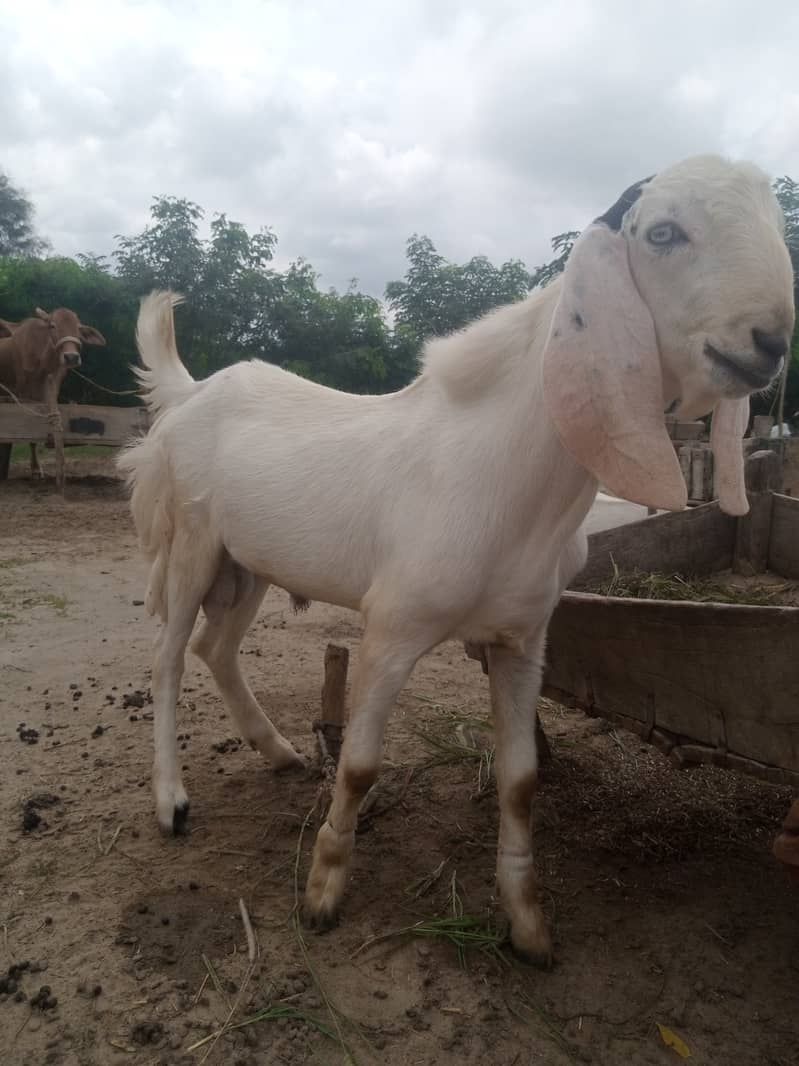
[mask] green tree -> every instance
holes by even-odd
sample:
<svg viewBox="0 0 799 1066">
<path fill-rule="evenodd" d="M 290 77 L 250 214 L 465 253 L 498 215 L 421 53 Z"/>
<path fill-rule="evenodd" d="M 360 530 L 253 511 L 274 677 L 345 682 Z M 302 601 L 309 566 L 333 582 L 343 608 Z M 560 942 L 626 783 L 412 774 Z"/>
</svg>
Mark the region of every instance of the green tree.
<svg viewBox="0 0 799 1066">
<path fill-rule="evenodd" d="M 420 345 L 427 336 L 441 336 L 462 328 L 494 307 L 523 298 L 531 287 L 532 279 L 521 261 L 511 260 L 496 268 L 485 256 L 477 256 L 462 265 L 447 262 L 437 251 L 430 237 L 414 235 L 406 243 L 408 267 L 403 280 L 388 282 L 385 294 L 398 326 Z"/>
<path fill-rule="evenodd" d="M 557 276 L 562 273 L 575 242 L 580 235 L 579 231 L 568 231 L 551 238 L 552 251 L 556 253 L 555 259 L 537 268 L 533 275 L 531 288 L 544 287 Z"/>
<path fill-rule="evenodd" d="M 382 391 L 405 383 L 406 350 L 395 345 L 377 300 L 358 292 L 354 283 L 345 294 L 318 289 L 318 276 L 308 262 L 300 259 L 282 273 L 271 267 L 277 237 L 266 227 L 252 234 L 241 224 L 220 213 L 211 220 L 209 238 L 199 236 L 205 212 L 191 201 L 161 196 L 153 201 L 151 223 L 137 236 L 119 238 L 115 254 L 119 276 L 129 291 L 139 295 L 154 287 L 171 288 L 186 295 L 186 306 L 176 316 L 178 343 L 192 373 L 202 377 L 238 359 L 262 358 L 323 383 L 354 392 Z"/>
<path fill-rule="evenodd" d="M 21 191 L 12 185 L 6 174 L 0 172 L 0 256 L 33 256 L 41 253 L 47 247 L 46 242 L 36 235 L 33 226 L 34 207 Z"/>
<path fill-rule="evenodd" d="M 783 176 L 774 182 L 775 193 L 782 208 L 785 220 L 785 238 L 794 269 L 794 294 L 795 302 L 799 307 L 799 183 L 787 176 Z M 785 412 L 788 417 L 799 421 L 799 323 L 793 337 L 791 359 L 786 386 Z"/>
</svg>

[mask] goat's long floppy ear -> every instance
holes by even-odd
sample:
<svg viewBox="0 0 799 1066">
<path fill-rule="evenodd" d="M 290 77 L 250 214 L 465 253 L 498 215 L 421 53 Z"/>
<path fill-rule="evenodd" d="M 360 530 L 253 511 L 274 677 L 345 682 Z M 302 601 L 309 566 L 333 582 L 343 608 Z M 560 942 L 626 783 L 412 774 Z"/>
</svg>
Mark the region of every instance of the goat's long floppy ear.
<svg viewBox="0 0 799 1066">
<path fill-rule="evenodd" d="M 726 399 L 718 402 L 713 412 L 711 426 L 711 444 L 714 460 L 714 487 L 722 510 L 731 515 L 745 515 L 749 509 L 746 491 L 742 440 L 748 424 L 750 405 L 748 396 L 740 399 Z"/>
<path fill-rule="evenodd" d="M 680 510 L 687 505 L 687 492 L 674 447 L 665 428 L 660 360 L 653 319 L 636 287 L 629 268 L 627 242 L 618 231 L 624 213 L 640 192 L 640 184 L 627 191 L 617 205 L 586 229 L 576 243 L 565 268 L 559 300 L 553 316 L 543 360 L 543 384 L 549 411 L 560 439 L 570 454 L 613 494 L 657 509 Z"/>
</svg>

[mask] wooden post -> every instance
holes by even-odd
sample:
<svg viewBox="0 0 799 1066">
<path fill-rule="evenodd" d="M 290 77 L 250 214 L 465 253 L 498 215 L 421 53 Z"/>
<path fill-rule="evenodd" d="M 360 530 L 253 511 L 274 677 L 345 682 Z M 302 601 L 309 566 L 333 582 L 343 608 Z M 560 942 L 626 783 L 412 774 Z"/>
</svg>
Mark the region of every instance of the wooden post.
<svg viewBox="0 0 799 1066">
<path fill-rule="evenodd" d="M 745 465 L 745 480 L 747 492 L 759 492 L 778 491 L 781 477 L 781 463 L 779 454 L 775 451 L 770 449 L 764 449 L 752 453 L 748 458 Z"/>
<path fill-rule="evenodd" d="M 349 652 L 347 648 L 328 643 L 325 654 L 324 663 L 325 674 L 321 697 L 322 715 L 321 720 L 313 723 L 313 728 L 317 735 L 322 760 L 331 759 L 336 766 L 340 754 L 346 715 L 346 688 L 349 660 Z"/>
<path fill-rule="evenodd" d="M 12 444 L 8 443 L 0 443 L 0 481 L 4 481 L 8 478 L 12 448 Z"/>
<path fill-rule="evenodd" d="M 691 467 L 692 461 L 692 454 L 690 446 L 685 445 L 678 448 L 678 459 L 688 495 L 691 496 L 692 483 L 691 479 L 692 475 Z"/>
<path fill-rule="evenodd" d="M 745 464 L 745 479 L 750 512 L 737 520 L 736 539 L 733 561 L 733 572 L 747 576 L 764 572 L 768 566 L 769 549 L 773 504 L 773 488 L 779 484 L 781 473 L 780 457 L 774 452 L 769 450 L 761 450 L 750 455 Z"/>
<path fill-rule="evenodd" d="M 769 438 L 774 422 L 773 416 L 767 415 L 755 415 L 753 421 L 752 437 L 759 438 Z"/>
<path fill-rule="evenodd" d="M 56 486 L 59 493 L 63 496 L 65 495 L 65 457 L 63 424 L 57 406 L 51 410 L 50 423 L 52 428 L 55 452 L 56 466 Z"/>
<path fill-rule="evenodd" d="M 322 719 L 313 722 L 312 729 L 316 736 L 319 753 L 319 771 L 322 779 L 317 792 L 313 810 L 317 824 L 321 823 L 330 804 L 343 738 L 346 703 L 346 687 L 349 657 L 349 649 L 328 643 L 324 660 L 324 681 L 321 695 Z"/>
</svg>

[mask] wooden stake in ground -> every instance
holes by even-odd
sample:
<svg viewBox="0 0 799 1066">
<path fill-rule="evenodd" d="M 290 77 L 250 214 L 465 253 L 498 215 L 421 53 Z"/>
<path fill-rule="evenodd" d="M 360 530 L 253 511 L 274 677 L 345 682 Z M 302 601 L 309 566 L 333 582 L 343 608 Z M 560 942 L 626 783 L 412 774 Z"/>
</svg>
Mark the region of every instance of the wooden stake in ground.
<svg viewBox="0 0 799 1066">
<path fill-rule="evenodd" d="M 325 674 L 321 697 L 322 711 L 321 720 L 313 723 L 313 728 L 316 733 L 322 759 L 329 757 L 337 764 L 340 752 L 346 715 L 346 688 L 349 658 L 349 652 L 347 648 L 328 643 L 325 654 L 324 665 Z"/>
<path fill-rule="evenodd" d="M 321 819 L 328 808 L 342 744 L 346 713 L 346 688 L 349 659 L 349 652 L 347 648 L 328 643 L 324 660 L 324 680 L 321 697 L 322 713 L 321 719 L 313 722 L 312 728 L 316 736 L 319 754 L 319 767 L 323 779 L 318 792 L 314 808 L 317 819 Z"/>
</svg>

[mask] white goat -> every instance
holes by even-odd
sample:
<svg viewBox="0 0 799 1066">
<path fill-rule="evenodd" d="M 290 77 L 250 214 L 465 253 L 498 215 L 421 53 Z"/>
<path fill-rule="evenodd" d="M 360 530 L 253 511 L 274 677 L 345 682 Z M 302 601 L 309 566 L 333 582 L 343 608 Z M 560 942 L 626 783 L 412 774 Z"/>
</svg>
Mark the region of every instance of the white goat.
<svg viewBox="0 0 799 1066">
<path fill-rule="evenodd" d="M 487 647 L 500 813 L 497 878 L 516 950 L 533 960 L 548 961 L 551 941 L 536 895 L 529 816 L 536 777 L 535 718 L 548 620 L 564 588 L 584 565 L 587 544 L 581 526 L 601 481 L 615 495 L 657 508 L 681 509 L 687 498 L 676 455 L 664 426 L 663 409 L 677 399 L 687 419 L 715 410 L 712 436 L 721 505 L 734 514 L 746 511 L 741 443 L 751 391 L 766 387 L 780 372 L 793 326 L 792 272 L 782 235 L 781 213 L 764 174 L 751 165 L 699 156 L 632 188 L 579 238 L 561 280 L 453 335 L 427 344 L 422 372 L 410 386 L 391 396 L 355 396 L 324 388 L 262 362 L 239 363 L 196 383 L 178 359 L 170 293 L 153 293 L 143 301 L 137 330 L 148 402 L 159 414 L 148 436 L 125 452 L 118 463 L 132 484 L 132 508 L 143 551 L 152 564 L 146 604 L 164 620 L 153 669 L 155 724 L 154 790 L 159 823 L 168 833 L 183 830 L 189 806 L 176 757 L 175 712 L 186 648 L 201 605 L 207 617 L 191 648 L 208 664 L 243 737 L 279 770 L 302 760 L 261 710 L 240 672 L 238 648 L 270 582 L 303 599 L 324 601 L 361 611 L 365 624 L 347 729 L 331 808 L 317 838 L 305 896 L 305 918 L 318 929 L 334 923 L 347 881 L 358 806 L 377 775 L 385 727 L 396 698 L 420 656 L 450 637 Z"/>
</svg>

